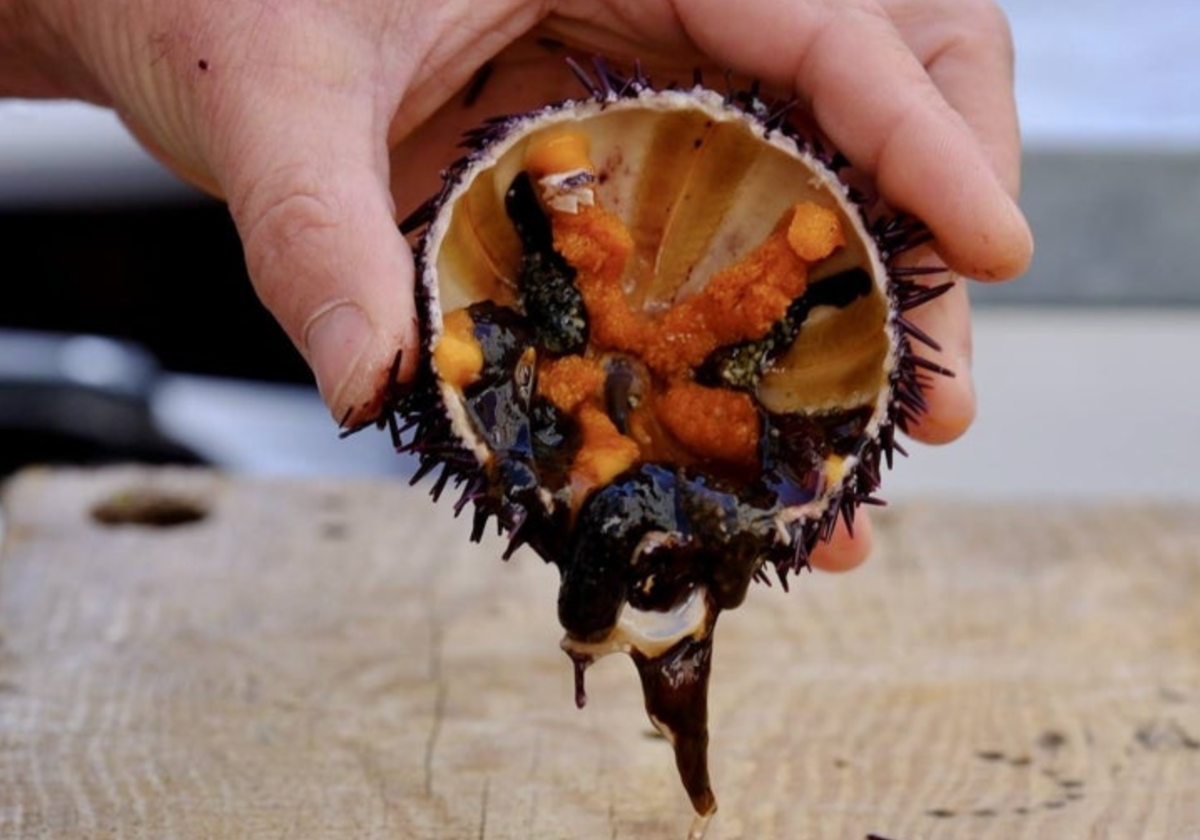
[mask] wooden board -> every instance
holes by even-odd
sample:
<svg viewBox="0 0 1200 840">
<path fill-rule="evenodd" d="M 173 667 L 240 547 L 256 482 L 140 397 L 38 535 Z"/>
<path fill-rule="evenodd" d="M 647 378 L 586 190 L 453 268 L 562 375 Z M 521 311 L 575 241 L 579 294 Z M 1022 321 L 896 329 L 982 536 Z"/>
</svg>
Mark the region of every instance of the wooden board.
<svg viewBox="0 0 1200 840">
<path fill-rule="evenodd" d="M 591 669 L 588 708 L 574 709 L 569 661 L 557 648 L 554 569 L 527 553 L 502 564 L 496 541 L 473 547 L 447 507 L 401 485 L 245 480 L 202 471 L 111 469 L 93 472 L 26 471 L 3 497 L 7 524 L 0 564 L 0 838 L 78 838 L 448 838 L 536 840 L 682 837 L 690 816 L 666 743 L 649 735 L 632 665 L 614 656 Z M 804 575 L 789 593 L 757 586 L 744 608 L 721 619 L 712 692 L 712 765 L 720 807 L 709 838 L 865 838 L 1200 838 L 1200 509 L 1184 506 L 986 505 L 931 501 L 882 511 L 873 562 L 848 576 Z M 173 502 L 201 518 L 177 525 L 102 525 L 95 516 L 170 521 L 171 505 L 144 506 L 147 497 Z"/>
</svg>

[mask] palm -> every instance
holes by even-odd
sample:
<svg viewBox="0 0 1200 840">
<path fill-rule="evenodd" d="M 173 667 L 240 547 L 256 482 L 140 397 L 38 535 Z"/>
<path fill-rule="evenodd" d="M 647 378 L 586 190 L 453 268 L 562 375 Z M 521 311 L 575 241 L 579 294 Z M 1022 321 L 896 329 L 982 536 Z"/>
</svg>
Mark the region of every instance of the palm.
<svg viewBox="0 0 1200 840">
<path fill-rule="evenodd" d="M 488 56 L 478 41 L 466 45 L 454 62 L 454 91 L 445 78 L 418 78 L 397 113 L 391 128 L 391 185 L 401 215 L 438 187 L 438 173 L 459 154 L 458 140 L 467 131 L 493 115 L 528 111 L 550 102 L 583 95 L 586 91 L 567 63 L 572 57 L 589 70 L 593 59 L 601 57 L 613 62 L 614 69 L 629 71 L 636 61 L 658 84 L 689 82 L 696 71 L 716 70 L 687 40 L 680 41 L 675 33 L 648 27 L 634 34 L 625 28 L 605 28 L 582 24 L 554 15 L 534 30 L 519 36 L 495 56 Z M 663 15 L 651 2 L 637 8 L 650 20 Z M 597 3 L 599 17 L 607 3 Z"/>
</svg>

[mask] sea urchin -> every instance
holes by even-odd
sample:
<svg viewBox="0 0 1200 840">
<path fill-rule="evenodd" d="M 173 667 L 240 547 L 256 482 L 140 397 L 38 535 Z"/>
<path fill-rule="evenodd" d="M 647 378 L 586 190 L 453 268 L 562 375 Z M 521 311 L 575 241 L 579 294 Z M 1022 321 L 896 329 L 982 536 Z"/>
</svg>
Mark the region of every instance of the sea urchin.
<svg viewBox="0 0 1200 840">
<path fill-rule="evenodd" d="M 510 539 L 507 554 L 526 544 L 561 571 L 558 617 L 566 632 L 562 645 L 575 664 L 578 705 L 584 704 L 583 672 L 595 658 L 616 650 L 631 654 L 640 675 L 648 714 L 673 745 L 681 778 L 697 814 L 690 836 L 699 837 L 716 806 L 707 770 L 707 689 L 714 627 L 720 611 L 739 606 L 751 581 L 773 572 L 785 585 L 841 516 L 851 525 L 857 505 L 874 502 L 882 467 L 900 447 L 895 438 L 924 408 L 926 376 L 949 372 L 913 353 L 913 341 L 935 346 L 903 314 L 948 287 L 916 282 L 925 269 L 901 268 L 896 257 L 925 239 L 920 224 L 891 215 L 846 183 L 847 164 L 789 125 L 786 107 L 771 108 L 753 91 L 715 92 L 702 85 L 656 90 L 639 72 L 625 79 L 598 62 L 592 75 L 573 65 L 590 95 L 490 121 L 466 138 L 467 154 L 445 174 L 443 189 L 402 227 L 419 237 L 417 291 L 424 351 L 414 383 L 389 399 L 386 418 L 399 448 L 417 455 L 417 480 L 434 472 L 433 498 L 452 485 L 460 492 L 456 511 L 473 508 L 472 538 L 478 541 L 493 516 Z"/>
</svg>

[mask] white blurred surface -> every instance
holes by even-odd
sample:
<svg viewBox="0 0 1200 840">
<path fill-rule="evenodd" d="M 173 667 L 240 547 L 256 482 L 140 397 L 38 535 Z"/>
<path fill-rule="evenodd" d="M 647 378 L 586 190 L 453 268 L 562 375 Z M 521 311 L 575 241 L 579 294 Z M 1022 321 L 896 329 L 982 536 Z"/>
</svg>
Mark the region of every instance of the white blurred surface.
<svg viewBox="0 0 1200 840">
<path fill-rule="evenodd" d="M 997 0 L 1009 15 L 1016 51 L 1016 91 L 1026 145 L 1133 145 L 1195 147 L 1200 143 L 1200 4 L 1197 0 L 1052 0 Z"/>
<path fill-rule="evenodd" d="M 299 477 L 373 477 L 411 474 L 412 460 L 394 454 L 389 433 L 371 427 L 344 439 L 314 388 L 183 375 L 170 375 L 157 390 L 151 405 L 157 421 L 165 433 L 189 446 L 217 466 L 248 474 Z"/>
<path fill-rule="evenodd" d="M 882 496 L 890 499 L 933 494 L 961 497 L 1200 498 L 1200 310 L 1165 311 L 993 308 L 978 311 L 975 317 L 975 377 L 979 408 L 976 423 L 961 440 L 943 447 L 909 446 L 910 458 L 900 460 L 884 482 Z"/>
</svg>

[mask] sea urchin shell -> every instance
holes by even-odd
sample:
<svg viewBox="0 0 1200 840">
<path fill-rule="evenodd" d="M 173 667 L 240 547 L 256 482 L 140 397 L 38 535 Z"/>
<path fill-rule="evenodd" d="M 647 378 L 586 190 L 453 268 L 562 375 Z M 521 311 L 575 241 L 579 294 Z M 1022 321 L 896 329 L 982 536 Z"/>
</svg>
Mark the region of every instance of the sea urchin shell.
<svg viewBox="0 0 1200 840">
<path fill-rule="evenodd" d="M 845 163 L 806 139 L 753 92 L 718 93 L 701 86 L 657 91 L 643 77 L 619 78 L 599 64 L 586 97 L 491 121 L 467 138 L 468 154 L 446 173 L 443 190 L 406 224 L 406 232 L 420 232 L 418 293 L 424 349 L 416 381 L 388 407 L 397 445 L 419 457 L 418 478 L 439 470 L 433 496 L 453 483 L 460 491 L 457 511 L 472 506 L 476 541 L 493 516 L 510 538 L 508 553 L 526 544 L 561 570 L 558 615 L 577 674 L 577 703 L 584 704 L 583 671 L 598 655 L 628 652 L 638 666 L 650 719 L 668 736 L 696 814 L 695 837 L 716 807 L 707 772 L 706 698 L 713 629 L 719 612 L 739 605 L 750 582 L 772 570 L 784 584 L 841 516 L 851 525 L 857 505 L 874 500 L 883 461 L 890 466 L 897 432 L 924 409 L 924 376 L 948 372 L 912 353 L 912 340 L 934 346 L 903 314 L 946 288 L 916 284 L 918 270 L 898 268 L 896 256 L 924 238 L 919 225 L 884 214 L 844 182 Z"/>
</svg>

